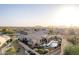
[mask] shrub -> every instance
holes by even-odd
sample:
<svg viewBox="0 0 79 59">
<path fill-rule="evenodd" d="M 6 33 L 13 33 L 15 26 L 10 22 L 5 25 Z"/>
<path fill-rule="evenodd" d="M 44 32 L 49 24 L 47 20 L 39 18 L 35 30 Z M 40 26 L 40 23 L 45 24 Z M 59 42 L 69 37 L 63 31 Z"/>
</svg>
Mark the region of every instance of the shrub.
<svg viewBox="0 0 79 59">
<path fill-rule="evenodd" d="M 73 45 L 77 45 L 79 40 L 78 40 L 77 36 L 73 36 L 67 39 L 67 40 L 73 44 Z"/>
<path fill-rule="evenodd" d="M 75 45 L 71 46 L 69 46 L 65 48 L 64 53 L 64 55 L 79 55 L 79 46 Z"/>
<path fill-rule="evenodd" d="M 16 53 L 16 49 L 13 47 L 10 48 L 6 50 L 6 54 L 15 54 Z"/>
<path fill-rule="evenodd" d="M 3 28 L 1 32 L 4 34 L 14 34 L 16 32 L 13 30 L 8 28 L 4 28 L 4 30 Z"/>
<path fill-rule="evenodd" d="M 48 50 L 42 49 L 43 48 L 39 49 L 36 49 L 34 50 L 40 54 L 44 54 L 48 53 Z"/>
</svg>

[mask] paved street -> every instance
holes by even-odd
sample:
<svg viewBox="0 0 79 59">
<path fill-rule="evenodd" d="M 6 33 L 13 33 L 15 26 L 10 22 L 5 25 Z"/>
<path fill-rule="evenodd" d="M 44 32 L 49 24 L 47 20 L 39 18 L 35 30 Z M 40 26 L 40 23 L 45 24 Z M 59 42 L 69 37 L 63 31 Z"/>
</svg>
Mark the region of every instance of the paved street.
<svg viewBox="0 0 79 59">
<path fill-rule="evenodd" d="M 36 52 L 23 43 L 21 42 L 18 43 L 27 50 L 25 51 L 29 51 L 28 50 L 36 54 L 37 55 L 38 55 L 40 54 Z"/>
</svg>

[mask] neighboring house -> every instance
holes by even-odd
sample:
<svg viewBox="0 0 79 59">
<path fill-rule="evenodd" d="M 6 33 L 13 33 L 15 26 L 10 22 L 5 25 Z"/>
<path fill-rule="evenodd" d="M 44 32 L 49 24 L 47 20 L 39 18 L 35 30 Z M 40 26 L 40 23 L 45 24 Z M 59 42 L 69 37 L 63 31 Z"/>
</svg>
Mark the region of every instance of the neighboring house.
<svg viewBox="0 0 79 59">
<path fill-rule="evenodd" d="M 50 47 L 53 47 L 53 45 L 57 45 L 59 41 L 61 41 L 62 38 L 59 36 L 53 35 L 49 35 L 45 33 L 41 30 L 27 35 L 19 34 L 21 35 L 17 36 L 17 38 L 26 43 L 28 42 L 28 43 L 34 47 L 36 45 L 41 45 L 50 43 L 53 39 L 54 40 L 50 45 Z"/>
<path fill-rule="evenodd" d="M 1 36 L 0 37 L 0 47 L 8 40 L 10 40 L 10 37 L 5 35 Z"/>
<path fill-rule="evenodd" d="M 31 43 L 32 42 L 33 47 L 34 46 L 38 44 L 39 45 L 40 44 L 40 40 L 41 40 L 43 35 L 44 35 L 46 34 L 42 31 L 37 31 L 39 32 L 35 32 L 27 35 L 20 34 L 22 35 L 16 36 L 21 40 L 23 40 L 25 37 L 28 41 L 29 39 Z"/>
<path fill-rule="evenodd" d="M 43 42 L 42 46 L 46 48 L 49 48 L 58 47 L 58 45 L 61 45 L 62 37 L 61 36 L 51 35 L 49 36 L 44 36 L 44 37 L 41 41 L 42 44 Z M 45 43 L 46 40 L 47 43 Z"/>
<path fill-rule="evenodd" d="M 33 45 L 33 42 L 31 38 L 25 35 L 20 35 L 19 37 L 18 35 L 18 40 L 19 40 L 26 44 Z"/>
</svg>

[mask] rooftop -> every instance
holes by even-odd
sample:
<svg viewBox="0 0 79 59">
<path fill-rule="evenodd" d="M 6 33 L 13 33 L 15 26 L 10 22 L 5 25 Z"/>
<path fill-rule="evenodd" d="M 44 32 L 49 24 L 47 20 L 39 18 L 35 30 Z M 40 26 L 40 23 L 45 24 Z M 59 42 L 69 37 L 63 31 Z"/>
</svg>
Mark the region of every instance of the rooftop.
<svg viewBox="0 0 79 59">
<path fill-rule="evenodd" d="M 0 48 L 8 39 L 9 41 L 10 37 L 5 35 L 1 36 L 0 37 Z"/>
</svg>

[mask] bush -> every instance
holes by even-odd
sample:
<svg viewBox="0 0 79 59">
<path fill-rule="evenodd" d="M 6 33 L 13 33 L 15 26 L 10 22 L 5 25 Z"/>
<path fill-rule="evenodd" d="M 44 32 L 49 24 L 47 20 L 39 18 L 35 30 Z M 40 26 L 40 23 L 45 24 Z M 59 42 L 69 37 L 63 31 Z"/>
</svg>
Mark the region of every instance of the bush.
<svg viewBox="0 0 79 59">
<path fill-rule="evenodd" d="M 13 30 L 8 28 L 4 28 L 4 30 L 3 28 L 1 32 L 4 34 L 14 34 L 16 32 L 14 31 Z"/>
<path fill-rule="evenodd" d="M 43 48 L 39 49 L 36 49 L 34 50 L 40 54 L 44 54 L 48 53 L 48 50 L 42 49 Z"/>
<path fill-rule="evenodd" d="M 78 43 L 78 41 L 77 36 L 73 36 L 67 39 L 67 40 L 73 44 L 73 45 L 77 45 Z"/>
<path fill-rule="evenodd" d="M 53 32 L 54 34 L 53 29 L 49 29 L 48 34 L 53 34 Z"/>
<path fill-rule="evenodd" d="M 15 54 L 16 53 L 16 49 L 13 47 L 10 48 L 6 50 L 6 54 Z"/>
<path fill-rule="evenodd" d="M 79 55 L 79 46 L 75 45 L 71 46 L 69 46 L 65 48 L 64 53 L 64 55 Z"/>
</svg>

